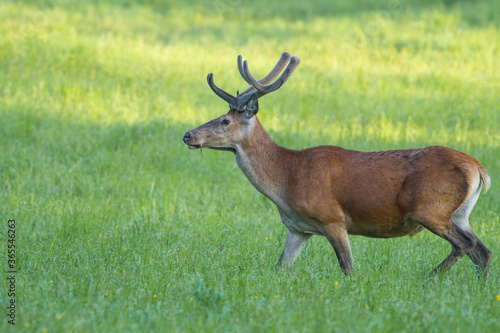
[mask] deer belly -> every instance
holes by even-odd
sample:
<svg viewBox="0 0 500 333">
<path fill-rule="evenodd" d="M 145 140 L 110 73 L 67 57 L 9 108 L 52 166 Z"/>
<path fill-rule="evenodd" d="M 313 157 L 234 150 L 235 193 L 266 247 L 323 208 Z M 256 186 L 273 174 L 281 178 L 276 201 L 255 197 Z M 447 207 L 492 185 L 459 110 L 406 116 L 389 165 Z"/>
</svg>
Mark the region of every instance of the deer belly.
<svg viewBox="0 0 500 333">
<path fill-rule="evenodd" d="M 358 235 L 376 238 L 387 238 L 400 237 L 408 235 L 413 236 L 424 229 L 420 224 L 408 219 L 403 220 L 383 221 L 355 221 L 350 217 L 346 215 L 346 227 L 349 235 Z"/>
</svg>

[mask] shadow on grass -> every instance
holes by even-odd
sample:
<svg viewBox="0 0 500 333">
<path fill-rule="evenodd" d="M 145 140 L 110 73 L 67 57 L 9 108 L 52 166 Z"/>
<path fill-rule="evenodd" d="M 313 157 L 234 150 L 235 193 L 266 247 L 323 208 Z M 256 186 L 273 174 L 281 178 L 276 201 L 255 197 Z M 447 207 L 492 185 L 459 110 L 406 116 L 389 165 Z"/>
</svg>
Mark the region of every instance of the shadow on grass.
<svg viewBox="0 0 500 333">
<path fill-rule="evenodd" d="M 19 188 L 24 195 L 39 191 L 50 193 L 58 198 L 70 194 L 81 195 L 85 192 L 105 198 L 107 194 L 121 190 L 129 192 L 132 185 L 149 186 L 155 179 L 168 178 L 176 187 L 186 183 L 193 187 L 198 182 L 224 182 L 228 176 L 240 178 L 236 181 L 242 181 L 244 177 L 236 166 L 233 154 L 208 150 L 198 151 L 189 151 L 182 141 L 182 135 L 189 130 L 211 119 L 201 119 L 196 123 L 175 123 L 163 118 L 154 118 L 149 121 L 130 124 L 117 122 L 107 125 L 102 125 L 91 121 L 77 120 L 50 114 L 36 115 L 26 108 L 19 110 L 0 110 L 3 119 L 8 126 L 2 126 L 0 134 L 3 148 L 2 154 L 3 162 L 0 166 L 0 173 L 9 188 L 16 189 L 15 184 L 23 184 Z M 305 143 L 309 146 L 325 144 L 345 144 L 332 142 L 320 134 L 311 139 L 310 133 L 282 131 L 269 131 L 272 138 L 279 143 L 290 148 Z M 397 149 L 406 143 L 401 141 L 389 142 L 374 136 L 367 150 Z M 488 157 L 488 163 L 498 152 L 498 147 L 486 147 L 482 146 L 480 159 Z M 349 136 L 348 142 L 359 142 L 358 146 L 363 147 L 367 136 L 361 132 Z M 488 167 L 492 176 L 499 173 L 499 163 L 493 163 Z M 259 114 L 265 124 L 266 113 Z"/>
</svg>

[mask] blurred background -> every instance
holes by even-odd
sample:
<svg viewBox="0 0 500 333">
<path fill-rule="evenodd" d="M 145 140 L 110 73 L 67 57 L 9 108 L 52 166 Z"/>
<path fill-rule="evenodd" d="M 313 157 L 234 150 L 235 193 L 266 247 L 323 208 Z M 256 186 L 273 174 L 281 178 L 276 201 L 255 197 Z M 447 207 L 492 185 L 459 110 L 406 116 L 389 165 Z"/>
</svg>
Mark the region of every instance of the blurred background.
<svg viewBox="0 0 500 333">
<path fill-rule="evenodd" d="M 486 166 L 494 183 L 489 193 L 480 198 L 471 224 L 475 232 L 494 253 L 499 253 L 499 200 L 500 84 L 500 6 L 497 0 L 470 1 L 436 0 L 286 1 L 211 0 L 207 1 L 145 1 L 5 0 L 0 3 L 0 211 L 2 229 L 12 217 L 18 222 L 19 270 L 19 327 L 35 331 L 144 331 L 255 330 L 298 331 L 338 329 L 359 331 L 404 329 L 409 322 L 418 330 L 494 330 L 499 313 L 499 267 L 493 265 L 489 287 L 478 288 L 470 261 L 466 257 L 427 297 L 420 292 L 422 276 L 450 252 L 446 242 L 427 232 L 410 239 L 378 240 L 352 238 L 352 246 L 358 272 L 357 281 L 344 281 L 331 246 L 322 237 L 312 239 L 291 273 L 275 274 L 273 266 L 283 248 L 286 232 L 273 205 L 250 185 L 236 165 L 232 154 L 207 150 L 188 151 L 181 140 L 185 132 L 228 111 L 227 103 L 214 94 L 205 81 L 211 71 L 217 85 L 232 94 L 247 87 L 237 70 L 236 57 L 241 53 L 257 79 L 268 73 L 284 50 L 300 58 L 302 62 L 284 88 L 261 99 L 259 119 L 276 143 L 296 150 L 325 143 L 365 151 L 444 145 L 473 155 Z M 444 319 L 467 310 L 476 314 L 454 324 Z M 6 306 L 7 297 L 0 297 L 0 306 Z M 0 285 L 0 295 L 6 295 L 5 284 Z M 3 315 L 0 330 L 8 325 Z M 7 262 L 2 250 L 0 263 Z"/>
</svg>

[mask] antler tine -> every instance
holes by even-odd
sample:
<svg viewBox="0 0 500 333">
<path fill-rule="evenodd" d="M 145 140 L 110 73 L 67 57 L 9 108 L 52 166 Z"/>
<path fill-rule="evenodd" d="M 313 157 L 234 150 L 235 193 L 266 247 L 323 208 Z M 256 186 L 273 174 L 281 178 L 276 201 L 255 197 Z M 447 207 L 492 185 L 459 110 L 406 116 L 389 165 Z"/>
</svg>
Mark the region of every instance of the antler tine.
<svg viewBox="0 0 500 333">
<path fill-rule="evenodd" d="M 216 86 L 213 81 L 213 73 L 209 73 L 207 77 L 207 79 L 208 83 L 211 88 L 216 94 L 227 102 L 228 102 L 230 106 L 236 105 L 236 97 L 235 97 L 221 89 Z"/>
<path fill-rule="evenodd" d="M 242 56 L 240 55 L 238 55 L 237 60 L 238 69 L 240 74 L 245 81 L 250 85 L 252 84 L 246 76 L 243 70 L 242 61 Z"/>
<path fill-rule="evenodd" d="M 283 69 L 286 65 L 291 57 L 290 53 L 284 51 L 280 58 L 275 66 L 267 76 L 258 81 L 261 84 L 267 84 L 273 80 Z M 240 54 L 238 57 L 238 68 L 241 75 L 247 83 L 251 85 L 251 86 L 240 94 L 241 95 L 245 94 L 251 91 L 255 90 L 255 89 L 245 73 L 242 64 L 242 58 Z"/>
<path fill-rule="evenodd" d="M 299 58 L 294 56 L 290 60 L 287 67 L 279 79 L 276 80 L 273 84 L 267 85 L 263 85 L 252 76 L 248 68 L 248 63 L 246 60 L 243 64 L 243 67 L 245 75 L 250 81 L 253 87 L 258 90 L 260 96 L 259 97 L 269 93 L 278 89 L 286 82 L 293 72 L 296 69 L 300 62 Z"/>
</svg>

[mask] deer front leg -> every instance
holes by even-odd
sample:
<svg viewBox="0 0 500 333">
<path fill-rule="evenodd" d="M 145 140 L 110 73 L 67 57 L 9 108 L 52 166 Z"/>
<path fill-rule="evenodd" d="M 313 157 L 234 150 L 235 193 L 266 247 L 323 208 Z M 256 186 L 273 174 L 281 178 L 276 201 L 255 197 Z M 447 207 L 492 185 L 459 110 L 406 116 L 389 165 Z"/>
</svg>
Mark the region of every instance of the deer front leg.
<svg viewBox="0 0 500 333">
<path fill-rule="evenodd" d="M 306 242 L 311 236 L 311 234 L 306 234 L 293 232 L 288 230 L 287 238 L 283 252 L 276 265 L 277 270 L 283 266 L 287 268 L 291 267 L 299 255 Z"/>
<path fill-rule="evenodd" d="M 338 260 L 341 267 L 343 271 L 347 276 L 352 275 L 353 271 L 352 264 L 353 266 L 353 260 L 351 251 L 349 243 L 348 235 L 346 229 L 342 225 L 336 224 L 330 224 L 322 227 L 323 233 L 330 243 L 334 249 Z"/>
</svg>

